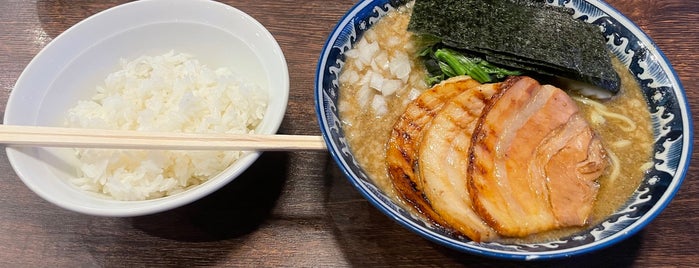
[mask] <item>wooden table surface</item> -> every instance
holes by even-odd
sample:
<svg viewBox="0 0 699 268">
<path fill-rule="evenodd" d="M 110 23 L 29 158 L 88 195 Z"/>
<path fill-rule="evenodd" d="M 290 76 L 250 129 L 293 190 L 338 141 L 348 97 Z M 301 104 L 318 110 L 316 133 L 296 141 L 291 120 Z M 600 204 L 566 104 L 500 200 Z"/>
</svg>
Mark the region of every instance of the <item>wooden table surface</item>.
<svg viewBox="0 0 699 268">
<path fill-rule="evenodd" d="M 190 205 L 155 215 L 126 218 L 94 217 L 67 211 L 45 201 L 29 190 L 14 173 L 4 153 L 0 157 L 0 267 L 185 266 L 289 266 L 312 267 L 343 266 L 471 266 L 475 267 L 550 266 L 610 267 L 629 266 L 655 267 L 660 266 L 699 266 L 699 161 L 693 161 L 685 181 L 675 198 L 663 212 L 641 232 L 618 244 L 594 253 L 564 260 L 528 263 L 494 260 L 457 252 L 430 242 L 403 228 L 373 207 L 350 185 L 326 152 L 280 152 L 265 154 L 243 175 L 216 193 Z M 313 84 L 317 58 L 328 34 L 354 1 L 296 0 L 257 1 L 224 1 L 252 15 L 270 30 L 283 49 L 289 66 L 291 90 L 288 109 L 280 133 L 319 135 L 313 100 Z M 1 0 L 0 8 L 0 110 L 4 111 L 7 99 L 20 73 L 34 56 L 55 37 L 72 25 L 93 14 L 127 1 Z M 699 30 L 699 4 L 689 0 L 616 0 L 609 2 L 641 27 L 670 59 L 684 86 L 696 119 L 699 114 Z"/>
</svg>

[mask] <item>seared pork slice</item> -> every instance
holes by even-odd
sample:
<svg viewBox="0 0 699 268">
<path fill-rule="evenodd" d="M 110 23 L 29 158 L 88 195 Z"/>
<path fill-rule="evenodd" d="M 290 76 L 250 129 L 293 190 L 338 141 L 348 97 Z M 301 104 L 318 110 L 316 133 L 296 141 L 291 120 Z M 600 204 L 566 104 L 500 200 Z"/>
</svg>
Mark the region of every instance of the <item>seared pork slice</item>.
<svg viewBox="0 0 699 268">
<path fill-rule="evenodd" d="M 601 142 L 587 125 L 587 123 L 581 115 L 575 114 L 565 127 L 553 135 L 538 148 L 535 163 L 547 163 L 543 171 L 549 179 L 547 183 L 553 212 L 560 226 L 578 226 L 586 224 L 593 207 L 594 201 L 598 191 L 598 186 L 596 179 L 601 176 L 607 164 L 605 152 Z"/>
<path fill-rule="evenodd" d="M 542 86 L 532 78 L 518 77 L 504 81 L 502 92 L 491 98 L 483 113 L 474 132 L 470 154 L 470 161 L 468 170 L 469 180 L 468 185 L 475 209 L 482 218 L 502 236 L 520 237 L 561 227 L 584 225 L 588 220 L 598 189 L 595 181 L 606 167 L 605 153 L 598 139 L 580 115 L 577 106 L 565 92 L 553 86 Z"/>
<path fill-rule="evenodd" d="M 444 225 L 444 222 L 439 215 L 435 213 L 428 201 L 424 198 L 423 188 L 417 177 L 415 170 L 417 163 L 417 152 L 423 130 L 430 122 L 447 101 L 466 90 L 481 85 L 478 82 L 466 76 L 447 79 L 421 94 L 418 98 L 411 102 L 395 124 L 387 144 L 386 153 L 387 168 L 393 185 L 402 199 L 411 205 L 419 212 L 438 224 Z"/>
<path fill-rule="evenodd" d="M 448 102 L 437 114 L 429 126 L 425 129 L 419 150 L 419 163 L 420 179 L 426 197 L 434 209 L 451 228 L 477 242 L 493 240 L 498 237 L 497 233 L 483 221 L 473 209 L 470 195 L 467 188 L 468 151 L 471 144 L 471 136 L 480 117 L 487 100 L 499 91 L 499 84 L 485 84 L 465 91 Z"/>
</svg>

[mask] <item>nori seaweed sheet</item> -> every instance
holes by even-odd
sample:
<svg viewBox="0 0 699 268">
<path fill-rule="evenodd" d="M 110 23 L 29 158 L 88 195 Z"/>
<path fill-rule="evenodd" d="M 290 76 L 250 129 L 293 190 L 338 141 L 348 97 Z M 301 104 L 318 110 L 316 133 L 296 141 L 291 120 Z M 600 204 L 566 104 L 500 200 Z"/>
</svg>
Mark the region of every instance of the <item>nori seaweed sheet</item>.
<svg viewBox="0 0 699 268">
<path fill-rule="evenodd" d="M 492 62 L 520 68 L 524 64 L 527 70 L 535 70 L 545 74 L 553 73 L 557 75 L 589 83 L 616 93 L 620 86 L 620 80 L 611 63 L 610 54 L 606 48 L 606 41 L 600 30 L 596 26 L 574 19 L 567 8 L 549 6 L 539 0 L 416 0 L 408 29 L 418 34 L 428 34 L 438 37 L 446 45 L 465 50 L 483 54 Z"/>
</svg>

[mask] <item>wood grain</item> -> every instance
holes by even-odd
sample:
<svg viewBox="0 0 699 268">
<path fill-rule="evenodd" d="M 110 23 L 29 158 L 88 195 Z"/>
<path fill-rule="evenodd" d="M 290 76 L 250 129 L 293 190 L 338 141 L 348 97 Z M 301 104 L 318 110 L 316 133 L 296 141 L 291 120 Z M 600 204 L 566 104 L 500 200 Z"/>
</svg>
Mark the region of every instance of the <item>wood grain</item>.
<svg viewBox="0 0 699 268">
<path fill-rule="evenodd" d="M 156 215 L 128 218 L 110 218 L 86 216 L 61 209 L 43 200 L 28 189 L 14 173 L 4 153 L 0 155 L 0 267 L 60 267 L 229 266 L 264 267 L 277 266 L 316 267 L 347 266 L 542 267 L 690 267 L 699 264 L 699 212 L 699 162 L 693 161 L 686 180 L 670 205 L 649 225 L 633 237 L 600 251 L 574 258 L 548 262 L 521 263 L 489 259 L 457 252 L 430 242 L 403 228 L 385 216 L 365 200 L 348 182 L 326 152 L 267 152 L 243 175 L 216 193 L 192 204 Z M 313 84 L 317 58 L 328 34 L 355 1 L 288 0 L 264 1 L 223 1 L 248 13 L 265 25 L 280 43 L 288 62 L 291 82 L 289 105 L 281 130 L 281 134 L 320 135 L 314 109 Z M 7 98 L 24 67 L 50 41 L 70 26 L 93 14 L 127 1 L 1 0 L 0 6 L 0 111 L 4 111 Z M 699 78 L 696 74 L 699 63 L 699 34 L 696 30 L 699 20 L 699 6 L 692 0 L 609 0 L 610 4 L 636 22 L 657 44 L 671 61 L 685 88 L 692 108 L 696 111 L 699 106 Z"/>
</svg>

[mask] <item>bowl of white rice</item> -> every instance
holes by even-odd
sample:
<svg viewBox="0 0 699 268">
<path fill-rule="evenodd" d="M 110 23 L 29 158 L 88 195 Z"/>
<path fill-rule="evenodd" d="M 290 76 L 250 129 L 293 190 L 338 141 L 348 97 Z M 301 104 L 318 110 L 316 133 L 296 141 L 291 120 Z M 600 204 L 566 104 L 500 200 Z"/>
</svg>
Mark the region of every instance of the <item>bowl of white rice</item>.
<svg viewBox="0 0 699 268">
<path fill-rule="evenodd" d="M 289 90 L 288 68 L 281 49 L 272 35 L 254 18 L 231 6 L 209 0 L 146 0 L 128 3 L 98 13 L 73 26 L 55 38 L 28 64 L 13 88 L 6 106 L 4 125 L 19 125 L 189 133 L 272 134 L 277 132 L 285 113 Z M 239 175 L 258 158 L 260 152 L 116 149 L 19 147 L 6 147 L 8 159 L 21 180 L 39 196 L 60 207 L 84 214 L 119 217 L 145 215 L 160 212 L 190 203 L 223 187 Z"/>
</svg>

